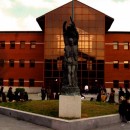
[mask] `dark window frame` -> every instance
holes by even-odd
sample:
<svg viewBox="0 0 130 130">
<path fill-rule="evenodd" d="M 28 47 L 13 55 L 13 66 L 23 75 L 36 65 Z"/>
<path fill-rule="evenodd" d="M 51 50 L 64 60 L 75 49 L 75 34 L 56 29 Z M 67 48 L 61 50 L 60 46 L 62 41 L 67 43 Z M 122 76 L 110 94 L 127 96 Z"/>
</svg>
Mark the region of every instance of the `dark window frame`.
<svg viewBox="0 0 130 130">
<path fill-rule="evenodd" d="M 10 67 L 14 67 L 14 59 L 10 59 L 9 61 L 9 65 Z"/>
<path fill-rule="evenodd" d="M 5 49 L 5 41 L 0 41 L 0 49 Z"/>
<path fill-rule="evenodd" d="M 119 88 L 119 80 L 113 80 L 113 87 L 115 88 Z"/>
<path fill-rule="evenodd" d="M 25 79 L 21 78 L 19 80 L 19 86 L 24 86 L 24 80 Z"/>
<path fill-rule="evenodd" d="M 29 86 L 34 87 L 35 85 L 35 80 L 33 79 L 29 79 Z"/>
<path fill-rule="evenodd" d="M 30 68 L 34 68 L 35 66 L 35 61 L 36 60 L 32 59 L 30 61 Z"/>
<path fill-rule="evenodd" d="M 0 67 L 4 67 L 4 59 L 0 59 Z"/>
<path fill-rule="evenodd" d="M 19 66 L 23 68 L 24 66 L 25 68 L 25 60 L 24 59 L 20 59 L 19 62 Z"/>
<path fill-rule="evenodd" d="M 14 79 L 13 78 L 9 78 L 8 83 L 9 86 L 14 86 Z"/>
<path fill-rule="evenodd" d="M 25 47 L 25 41 L 20 41 L 20 49 L 24 49 Z"/>
<path fill-rule="evenodd" d="M 119 61 L 114 61 L 113 64 L 113 68 L 118 69 L 119 67 Z"/>
<path fill-rule="evenodd" d="M 10 41 L 10 49 L 15 49 L 15 41 Z"/>
</svg>

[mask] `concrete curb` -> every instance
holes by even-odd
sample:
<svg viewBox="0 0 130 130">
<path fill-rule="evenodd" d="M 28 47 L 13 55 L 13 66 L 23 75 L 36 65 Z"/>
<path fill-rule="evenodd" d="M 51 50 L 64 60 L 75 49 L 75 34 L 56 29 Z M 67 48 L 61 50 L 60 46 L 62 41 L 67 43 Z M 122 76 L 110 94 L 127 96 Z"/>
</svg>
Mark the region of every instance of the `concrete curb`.
<svg viewBox="0 0 130 130">
<path fill-rule="evenodd" d="M 12 117 L 22 120 L 30 122 L 35 124 L 40 125 L 51 128 L 57 130 L 90 130 L 96 128 L 102 127 L 104 126 L 113 124 L 121 122 L 120 121 L 120 119 L 119 114 L 108 115 L 106 116 L 102 116 L 90 118 L 79 119 L 71 120 L 66 120 L 52 117 L 40 115 L 41 114 L 36 114 L 22 111 L 9 108 L 4 107 L 0 107 L 0 114 L 6 115 Z"/>
</svg>

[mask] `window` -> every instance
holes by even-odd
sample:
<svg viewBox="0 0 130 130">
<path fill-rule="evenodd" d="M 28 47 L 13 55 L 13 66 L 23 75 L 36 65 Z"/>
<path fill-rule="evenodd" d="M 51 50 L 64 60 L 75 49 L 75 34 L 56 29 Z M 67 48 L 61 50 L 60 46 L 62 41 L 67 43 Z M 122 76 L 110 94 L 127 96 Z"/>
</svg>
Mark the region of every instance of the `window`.
<svg viewBox="0 0 130 130">
<path fill-rule="evenodd" d="M 124 50 L 128 50 L 129 48 L 129 43 L 127 42 L 125 43 L 124 44 Z"/>
<path fill-rule="evenodd" d="M 0 78 L 0 85 L 3 86 L 3 78 Z"/>
<path fill-rule="evenodd" d="M 4 65 L 4 59 L 0 59 L 0 67 L 3 67 Z"/>
<path fill-rule="evenodd" d="M 113 80 L 113 86 L 114 88 L 118 88 L 119 86 L 119 80 Z"/>
<path fill-rule="evenodd" d="M 9 60 L 9 65 L 10 67 L 14 67 L 14 60 L 12 59 Z"/>
<path fill-rule="evenodd" d="M 36 42 L 35 41 L 31 41 L 30 44 L 30 48 L 32 49 L 36 48 Z"/>
<path fill-rule="evenodd" d="M 11 41 L 10 44 L 10 49 L 15 49 L 15 41 Z"/>
<path fill-rule="evenodd" d="M 19 65 L 20 67 L 24 67 L 24 59 L 20 59 L 19 61 Z"/>
<path fill-rule="evenodd" d="M 124 88 L 129 88 L 129 80 L 124 80 Z"/>
<path fill-rule="evenodd" d="M 5 47 L 5 41 L 0 41 L 0 49 L 4 49 Z"/>
<path fill-rule="evenodd" d="M 14 86 L 14 79 L 10 78 L 8 82 L 9 87 L 10 86 Z"/>
<path fill-rule="evenodd" d="M 114 69 L 115 68 L 119 68 L 119 61 L 114 61 L 113 64 Z"/>
<path fill-rule="evenodd" d="M 22 79 L 19 79 L 19 86 L 24 86 L 24 79 L 20 78 Z"/>
<path fill-rule="evenodd" d="M 23 49 L 25 48 L 25 41 L 20 41 L 20 48 Z"/>
<path fill-rule="evenodd" d="M 124 68 L 129 68 L 129 61 L 124 61 Z"/>
<path fill-rule="evenodd" d="M 35 60 L 31 59 L 30 62 L 30 66 L 31 68 L 35 67 Z"/>
<path fill-rule="evenodd" d="M 34 86 L 34 79 L 29 79 L 29 86 Z"/>
<path fill-rule="evenodd" d="M 119 49 L 119 43 L 117 42 L 113 42 L 113 49 L 117 49 L 115 50 Z"/>
</svg>

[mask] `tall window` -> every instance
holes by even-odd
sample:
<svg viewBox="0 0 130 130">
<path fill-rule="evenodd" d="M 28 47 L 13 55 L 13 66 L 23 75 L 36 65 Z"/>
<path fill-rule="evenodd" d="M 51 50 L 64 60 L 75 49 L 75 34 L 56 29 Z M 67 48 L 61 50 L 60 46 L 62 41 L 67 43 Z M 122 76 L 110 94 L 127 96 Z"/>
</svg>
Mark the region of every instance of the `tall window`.
<svg viewBox="0 0 130 130">
<path fill-rule="evenodd" d="M 0 85 L 3 86 L 3 78 L 0 78 Z"/>
<path fill-rule="evenodd" d="M 24 59 L 20 59 L 19 61 L 19 65 L 20 67 L 24 67 L 25 66 L 24 61 Z"/>
<path fill-rule="evenodd" d="M 24 86 L 24 79 L 20 78 L 19 81 L 19 86 Z"/>
<path fill-rule="evenodd" d="M 119 80 L 113 80 L 113 86 L 114 88 L 118 88 L 119 86 Z"/>
<path fill-rule="evenodd" d="M 124 61 L 124 68 L 129 68 L 129 61 Z"/>
<path fill-rule="evenodd" d="M 114 61 L 113 64 L 113 68 L 119 68 L 119 61 Z"/>
<path fill-rule="evenodd" d="M 113 49 L 117 49 L 115 50 L 119 49 L 119 44 L 116 40 L 114 43 L 113 41 Z"/>
<path fill-rule="evenodd" d="M 31 59 L 30 62 L 30 66 L 31 68 L 35 67 L 35 60 Z"/>
<path fill-rule="evenodd" d="M 129 48 L 129 42 L 125 42 L 124 45 L 124 50 L 128 50 Z"/>
<path fill-rule="evenodd" d="M 0 67 L 4 67 L 4 59 L 0 59 Z"/>
<path fill-rule="evenodd" d="M 20 41 L 20 48 L 23 49 L 25 48 L 25 41 Z"/>
<path fill-rule="evenodd" d="M 30 48 L 32 49 L 36 48 L 36 41 L 31 41 L 30 44 Z"/>
<path fill-rule="evenodd" d="M 5 41 L 0 41 L 0 49 L 4 49 L 5 47 Z"/>
<path fill-rule="evenodd" d="M 15 41 L 10 41 L 10 49 L 15 49 Z"/>
<path fill-rule="evenodd" d="M 10 86 L 14 86 L 14 79 L 12 78 L 10 78 L 8 82 L 9 87 Z"/>
<path fill-rule="evenodd" d="M 29 79 L 29 86 L 34 86 L 34 79 Z"/>
<path fill-rule="evenodd" d="M 124 86 L 125 88 L 129 88 L 129 80 L 124 80 Z"/>
<path fill-rule="evenodd" d="M 14 59 L 10 59 L 9 61 L 9 65 L 10 67 L 14 67 Z"/>
</svg>

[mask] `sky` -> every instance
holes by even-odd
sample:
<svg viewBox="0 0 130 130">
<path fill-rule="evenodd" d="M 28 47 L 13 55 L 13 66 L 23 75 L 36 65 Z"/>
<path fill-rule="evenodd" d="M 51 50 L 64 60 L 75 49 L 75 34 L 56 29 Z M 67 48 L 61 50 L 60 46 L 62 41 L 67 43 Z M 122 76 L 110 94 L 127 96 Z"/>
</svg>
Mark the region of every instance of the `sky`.
<svg viewBox="0 0 130 130">
<path fill-rule="evenodd" d="M 71 1 L 72 0 L 0 0 L 0 31 L 41 31 L 41 29 L 36 21 L 36 18 L 47 13 L 48 12 L 57 8 Z M 114 21 L 109 31 L 129 31 L 130 33 L 130 14 L 129 16 L 130 10 L 130 0 L 77 0 L 79 1 L 111 17 L 114 18 Z"/>
</svg>

